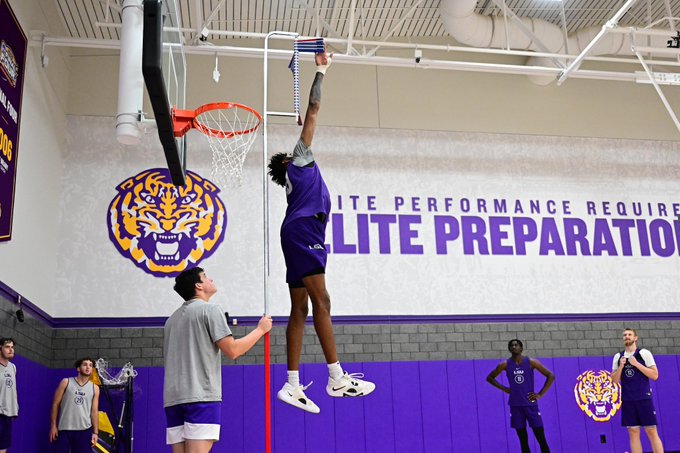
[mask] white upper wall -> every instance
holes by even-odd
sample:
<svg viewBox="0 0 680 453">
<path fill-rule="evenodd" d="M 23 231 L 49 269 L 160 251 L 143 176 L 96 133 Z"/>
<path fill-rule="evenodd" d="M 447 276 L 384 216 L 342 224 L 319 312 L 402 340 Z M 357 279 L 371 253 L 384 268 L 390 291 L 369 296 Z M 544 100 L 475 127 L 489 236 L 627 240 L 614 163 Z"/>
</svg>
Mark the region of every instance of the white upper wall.
<svg viewBox="0 0 680 453">
<path fill-rule="evenodd" d="M 566 313 L 672 312 L 680 295 L 680 227 L 677 170 L 680 166 L 680 145 L 674 142 L 576 138 L 321 126 L 314 135 L 314 155 L 331 193 L 332 213 L 325 238 L 331 249 L 326 276 L 335 315 L 406 315 Z M 224 241 L 212 248 L 220 203 L 203 203 L 208 190 L 192 188 L 178 196 L 150 177 L 130 182 L 131 177 L 166 165 L 157 137 L 148 133 L 138 147 L 124 147 L 114 142 L 110 118 L 71 116 L 60 209 L 56 306 L 53 316 L 169 316 L 182 301 L 172 290 L 173 280 L 148 273 L 176 263 L 162 260 L 175 251 L 183 260 L 193 248 L 179 245 L 189 235 L 204 244 L 200 265 L 219 287 L 214 301 L 235 316 L 258 316 L 263 310 L 262 135 L 257 139 L 245 162 L 242 187 L 222 189 L 218 194 L 226 212 Z M 291 309 L 278 231 L 286 209 L 285 190 L 269 182 L 270 214 L 269 308 L 272 315 L 285 316 Z M 189 170 L 211 180 L 211 158 L 206 139 L 196 132 L 189 133 Z M 297 125 L 271 125 L 268 129 L 269 152 L 291 151 L 301 132 Z M 194 194 L 196 202 L 181 207 L 181 216 L 168 215 L 161 194 L 178 203 Z M 323 100 L 320 118 L 335 108 L 331 101 Z"/>
<path fill-rule="evenodd" d="M 62 156 L 66 130 L 65 126 L 69 67 L 68 52 L 58 49 L 49 49 L 49 66 L 42 69 L 40 61 L 40 48 L 29 47 L 26 64 L 19 139 L 12 236 L 11 241 L 0 243 L 0 280 L 48 312 L 54 312 L 55 275 L 57 271 L 57 246 L 60 240 L 56 226 L 59 221 L 59 202 L 61 194 Z M 54 1 L 11 1 L 11 6 L 26 35 L 32 30 L 42 30 L 60 34 L 64 31 L 47 19 L 57 17 Z"/>
<path fill-rule="evenodd" d="M 680 135 L 652 86 L 633 83 L 569 79 L 562 85 L 537 86 L 525 76 L 452 71 L 433 69 L 380 67 L 348 64 L 337 61 L 327 77 L 343 80 L 325 91 L 324 96 L 333 107 L 327 111 L 322 119 L 323 125 L 449 131 L 664 140 L 678 140 Z M 219 66 L 222 76 L 218 85 L 212 79 L 215 56 L 187 55 L 187 108 L 195 108 L 204 103 L 225 100 L 241 102 L 261 111 L 263 106 L 263 66 L 261 58 L 219 57 Z M 82 50 L 74 52 L 68 112 L 75 115 L 113 116 L 116 110 L 117 94 L 118 55 L 111 52 Z M 287 61 L 271 59 L 270 63 L 269 110 L 290 110 L 292 105 L 292 76 Z M 301 63 L 301 89 L 303 109 L 313 68 L 311 62 Z M 680 105 L 680 87 L 663 87 L 671 105 Z M 641 70 L 632 65 L 626 65 L 625 71 Z M 523 60 L 515 60 L 511 63 L 522 64 Z M 151 112 L 148 103 L 144 110 Z"/>
</svg>

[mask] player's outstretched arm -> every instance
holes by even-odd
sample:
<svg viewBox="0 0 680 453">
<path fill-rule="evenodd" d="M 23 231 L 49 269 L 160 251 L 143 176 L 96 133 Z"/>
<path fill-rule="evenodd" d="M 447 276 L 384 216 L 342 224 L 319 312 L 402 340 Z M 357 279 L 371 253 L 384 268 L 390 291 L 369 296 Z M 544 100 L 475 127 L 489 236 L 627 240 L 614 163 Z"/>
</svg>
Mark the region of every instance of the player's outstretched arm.
<svg viewBox="0 0 680 453">
<path fill-rule="evenodd" d="M 247 335 L 238 339 L 234 339 L 232 335 L 219 340 L 215 343 L 222 352 L 226 356 L 233 360 L 243 355 L 253 347 L 261 337 L 271 330 L 272 326 L 272 319 L 268 316 L 263 316 L 259 321 L 257 327 Z"/>
<path fill-rule="evenodd" d="M 325 73 L 332 61 L 333 54 L 319 53 L 315 55 L 315 60 L 317 67 L 317 71 L 310 92 L 308 106 L 305 116 L 303 127 L 301 134 L 301 139 L 306 146 L 311 147 L 313 137 L 316 127 L 318 113 L 320 109 L 321 95 L 321 88 Z"/>
</svg>

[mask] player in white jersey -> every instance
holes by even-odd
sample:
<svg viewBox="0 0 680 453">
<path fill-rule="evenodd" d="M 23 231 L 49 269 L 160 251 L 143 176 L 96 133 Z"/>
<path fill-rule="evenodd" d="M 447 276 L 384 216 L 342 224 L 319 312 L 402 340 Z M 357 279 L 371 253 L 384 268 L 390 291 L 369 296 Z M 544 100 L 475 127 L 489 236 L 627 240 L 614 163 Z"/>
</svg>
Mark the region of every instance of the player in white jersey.
<svg viewBox="0 0 680 453">
<path fill-rule="evenodd" d="M 0 453 L 6 453 L 11 445 L 12 435 L 12 420 L 18 416 L 18 405 L 16 385 L 16 366 L 11 361 L 14 357 L 15 341 L 11 338 L 0 338 L 0 377 L 2 380 L 0 382 Z"/>
<path fill-rule="evenodd" d="M 92 449 L 98 440 L 98 415 L 99 387 L 91 381 L 94 364 L 93 360 L 89 358 L 81 358 L 75 362 L 75 367 L 78 373 L 76 377 L 62 379 L 55 393 L 51 410 L 51 425 L 49 437 L 54 446 L 54 453 L 91 453 Z"/>
</svg>

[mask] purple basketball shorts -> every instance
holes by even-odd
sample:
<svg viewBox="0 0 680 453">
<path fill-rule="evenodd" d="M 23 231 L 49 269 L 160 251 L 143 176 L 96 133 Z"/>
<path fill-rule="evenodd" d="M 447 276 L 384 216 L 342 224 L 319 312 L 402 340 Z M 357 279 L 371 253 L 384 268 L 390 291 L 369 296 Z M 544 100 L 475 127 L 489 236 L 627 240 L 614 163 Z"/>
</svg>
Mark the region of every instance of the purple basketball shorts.
<svg viewBox="0 0 680 453">
<path fill-rule="evenodd" d="M 531 428 L 538 428 L 543 427 L 543 424 L 540 411 L 537 404 L 530 406 L 510 406 L 511 426 L 514 429 L 526 429 L 527 421 Z"/>
<path fill-rule="evenodd" d="M 92 434 L 92 429 L 89 428 L 84 430 L 62 430 L 58 431 L 58 436 L 54 443 L 53 453 L 89 453 L 93 452 L 91 444 Z"/>
<path fill-rule="evenodd" d="M 657 424 L 656 412 L 653 403 L 652 399 L 646 399 L 644 400 L 626 401 L 622 403 L 622 426 L 627 427 L 647 427 L 656 426 Z"/>
<path fill-rule="evenodd" d="M 13 417 L 9 417 L 4 415 L 0 415 L 0 450 L 8 449 L 11 445 L 12 437 L 12 425 Z"/>
<path fill-rule="evenodd" d="M 327 251 L 325 247 L 325 235 L 326 223 L 321 221 L 314 217 L 305 217 L 294 220 L 281 231 L 281 242 L 285 261 L 287 269 L 286 282 L 290 284 L 295 284 L 301 282 L 302 278 L 321 269 L 325 269 L 327 261 Z"/>
</svg>

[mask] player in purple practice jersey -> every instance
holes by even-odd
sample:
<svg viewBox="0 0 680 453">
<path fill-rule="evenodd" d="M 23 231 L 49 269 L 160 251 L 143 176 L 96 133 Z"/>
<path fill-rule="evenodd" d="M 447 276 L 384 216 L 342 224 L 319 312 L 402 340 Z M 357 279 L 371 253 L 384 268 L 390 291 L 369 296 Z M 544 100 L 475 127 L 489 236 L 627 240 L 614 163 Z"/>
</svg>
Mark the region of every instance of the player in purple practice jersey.
<svg viewBox="0 0 680 453">
<path fill-rule="evenodd" d="M 375 388 L 375 384 L 360 379 L 362 374 L 349 374 L 343 371 L 337 356 L 330 311 L 330 298 L 326 288 L 325 275 L 327 256 L 325 245 L 325 231 L 331 207 L 330 195 L 312 154 L 311 147 L 321 101 L 321 87 L 326 71 L 332 60 L 332 54 L 319 53 L 314 57 L 317 67 L 314 81 L 311 88 L 308 106 L 301 135 L 292 154 L 280 153 L 272 156 L 269 165 L 269 174 L 275 183 L 286 188 L 288 205 L 281 229 L 281 242 L 287 269 L 286 280 L 289 286 L 291 302 L 291 311 L 286 332 L 288 375 L 287 381 L 277 395 L 280 400 L 311 413 L 319 413 L 320 409 L 303 392 L 308 386 L 300 386 L 299 366 L 305 322 L 308 312 L 308 300 L 312 303 L 314 324 L 329 370 L 329 380 L 325 391 L 332 397 L 353 397 L 369 395 Z"/>
<path fill-rule="evenodd" d="M 531 427 L 540 446 L 541 453 L 549 453 L 550 451 L 545 437 L 541 415 L 536 401 L 543 397 L 554 381 L 556 377 L 537 360 L 522 356 L 523 344 L 519 339 L 513 339 L 508 344 L 508 349 L 512 355 L 509 359 L 502 361 L 487 377 L 487 381 L 492 385 L 510 395 L 509 400 L 511 419 L 511 427 L 516 430 L 521 445 L 522 453 L 530 453 L 526 423 Z M 547 378 L 539 393 L 534 393 L 534 368 Z M 505 370 L 510 387 L 506 387 L 495 379 Z"/>
<path fill-rule="evenodd" d="M 637 349 L 638 336 L 633 328 L 626 328 L 623 333 L 624 350 L 614 356 L 612 367 L 612 380 L 616 383 L 620 383 L 622 388 L 622 425 L 628 429 L 631 453 L 643 453 L 640 438 L 640 427 L 643 427 L 648 437 L 654 453 L 663 453 L 664 449 L 656 427 L 657 423 L 655 410 L 652 399 L 652 391 L 649 380 L 657 381 L 659 375 L 652 353 L 646 349 Z"/>
</svg>

